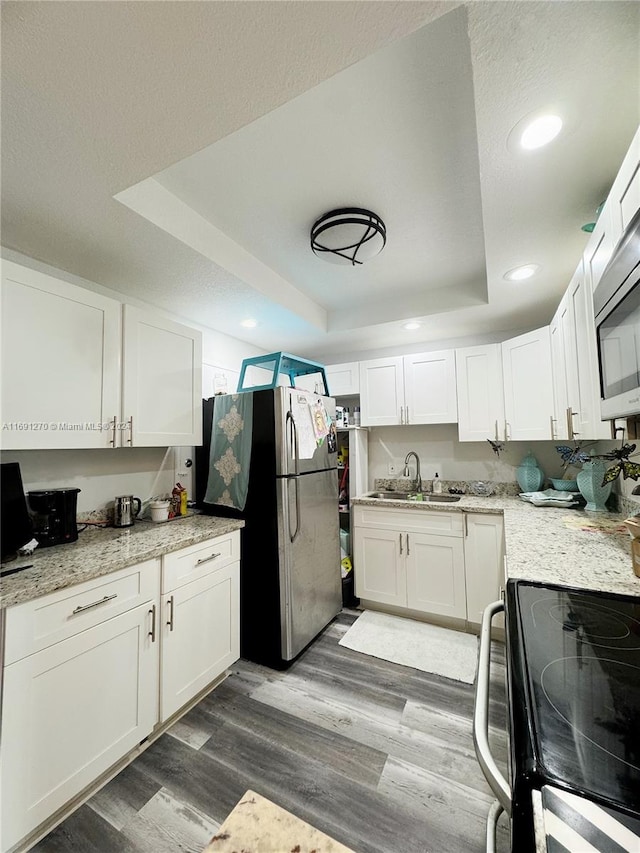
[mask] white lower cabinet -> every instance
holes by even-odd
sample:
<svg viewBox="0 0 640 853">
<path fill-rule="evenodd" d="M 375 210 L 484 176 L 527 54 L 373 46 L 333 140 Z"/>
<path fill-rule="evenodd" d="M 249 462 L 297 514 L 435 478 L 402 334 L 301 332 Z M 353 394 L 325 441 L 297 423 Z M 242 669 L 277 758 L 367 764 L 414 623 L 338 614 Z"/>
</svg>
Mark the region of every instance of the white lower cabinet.
<svg viewBox="0 0 640 853">
<path fill-rule="evenodd" d="M 7 851 L 64 805 L 150 734 L 158 718 L 158 674 L 159 644 L 153 634 L 155 601 L 150 601 L 11 664 L 4 669 L 2 720 L 2 804 L 0 850 Z"/>
<path fill-rule="evenodd" d="M 504 576 L 504 524 L 502 515 L 475 513 L 465 513 L 465 530 L 464 549 L 467 607 L 467 620 L 474 623 L 481 623 L 483 611 L 487 605 L 499 598 Z"/>
<path fill-rule="evenodd" d="M 368 601 L 397 606 L 432 614 L 465 619 L 466 613 L 462 515 L 418 510 L 404 511 L 360 505 L 356 505 L 354 526 L 355 590 L 357 596 Z"/>
<path fill-rule="evenodd" d="M 425 613 L 480 623 L 485 606 L 500 596 L 504 557 L 503 516 L 494 514 L 392 509 L 356 504 L 354 518 L 355 593 L 363 600 Z"/>
<path fill-rule="evenodd" d="M 214 680 L 239 658 L 239 565 L 235 563 L 213 571 L 200 579 L 163 594 L 161 696 L 161 722 L 165 721 Z"/>
<path fill-rule="evenodd" d="M 2 792 L 0 811 L 0 853 L 27 848 L 29 835 L 34 839 L 72 811 L 75 797 L 132 752 L 144 739 L 160 734 L 164 723 L 216 680 L 239 656 L 239 535 L 237 531 L 98 578 L 6 609 L 3 614 L 4 632 L 2 683 L 0 785 Z"/>
</svg>

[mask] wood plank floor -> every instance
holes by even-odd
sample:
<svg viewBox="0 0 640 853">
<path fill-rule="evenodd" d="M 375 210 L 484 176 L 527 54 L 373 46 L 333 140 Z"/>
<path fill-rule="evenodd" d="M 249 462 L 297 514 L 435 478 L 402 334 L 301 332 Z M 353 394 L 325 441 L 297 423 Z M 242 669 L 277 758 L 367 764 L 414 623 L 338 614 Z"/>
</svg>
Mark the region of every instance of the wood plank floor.
<svg viewBox="0 0 640 853">
<path fill-rule="evenodd" d="M 475 760 L 471 730 L 474 687 L 360 654 L 337 644 L 359 613 L 345 609 L 287 672 L 279 672 L 242 660 L 232 667 L 232 675 L 120 774 L 33 849 L 39 853 L 122 853 L 200 852 L 248 787 L 253 789 L 359 853 L 480 853 L 484 850 L 485 820 L 493 798 Z M 494 643 L 491 699 L 492 745 L 500 763 L 506 763 L 504 660 L 502 646 Z M 500 851 L 508 851 L 508 834 L 503 826 L 499 834 Z"/>
</svg>

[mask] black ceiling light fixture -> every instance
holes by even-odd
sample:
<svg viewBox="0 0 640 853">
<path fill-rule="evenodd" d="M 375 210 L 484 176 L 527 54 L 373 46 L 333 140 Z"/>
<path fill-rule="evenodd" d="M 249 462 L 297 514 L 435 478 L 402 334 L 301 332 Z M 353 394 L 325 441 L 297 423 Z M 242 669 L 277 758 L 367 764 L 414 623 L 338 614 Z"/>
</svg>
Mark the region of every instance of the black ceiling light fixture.
<svg viewBox="0 0 640 853">
<path fill-rule="evenodd" d="M 368 210 L 360 208 L 341 208 L 330 211 L 319 218 L 312 227 L 310 236 L 313 253 L 331 263 L 354 266 L 360 265 L 379 254 L 386 244 L 386 226 L 378 215 Z"/>
</svg>

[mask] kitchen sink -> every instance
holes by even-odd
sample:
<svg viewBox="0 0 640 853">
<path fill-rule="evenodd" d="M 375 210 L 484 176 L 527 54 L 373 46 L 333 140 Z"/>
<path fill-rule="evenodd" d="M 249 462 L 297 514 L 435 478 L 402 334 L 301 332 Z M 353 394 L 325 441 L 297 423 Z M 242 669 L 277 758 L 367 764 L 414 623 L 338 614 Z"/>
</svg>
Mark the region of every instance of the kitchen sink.
<svg viewBox="0 0 640 853">
<path fill-rule="evenodd" d="M 415 502 L 452 503 L 460 500 L 460 495 L 450 495 L 424 494 L 420 497 L 412 493 L 408 493 L 389 491 L 377 491 L 366 494 L 365 497 L 385 500 L 397 500 L 411 502 Z"/>
</svg>

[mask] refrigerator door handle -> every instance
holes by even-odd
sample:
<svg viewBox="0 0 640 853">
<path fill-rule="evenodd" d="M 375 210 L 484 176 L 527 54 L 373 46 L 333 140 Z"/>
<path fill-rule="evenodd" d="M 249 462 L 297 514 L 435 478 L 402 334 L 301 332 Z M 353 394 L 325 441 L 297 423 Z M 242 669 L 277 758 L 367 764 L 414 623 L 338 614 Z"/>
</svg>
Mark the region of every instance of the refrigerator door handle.
<svg viewBox="0 0 640 853">
<path fill-rule="evenodd" d="M 300 512 L 299 477 L 296 475 L 290 478 L 287 484 L 287 499 L 289 504 L 287 513 L 288 517 L 289 531 L 290 540 L 293 544 L 299 533 L 300 529 Z M 295 528 L 296 529 L 292 530 L 291 515 L 291 507 L 289 499 L 289 487 L 292 480 L 294 484 L 296 521 Z"/>
<path fill-rule="evenodd" d="M 299 474 L 299 460 L 298 445 L 297 426 L 291 410 L 288 410 L 286 416 L 286 422 L 291 424 L 291 431 L 290 433 L 292 438 L 291 445 L 291 454 L 294 460 L 294 472 L 296 476 Z M 291 473 L 288 470 L 287 473 Z"/>
</svg>

